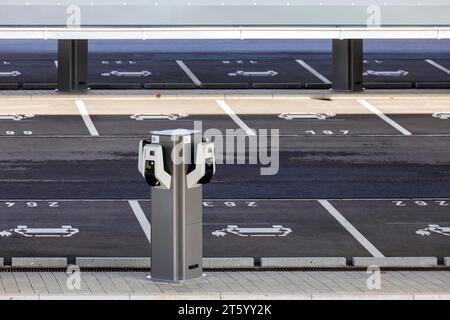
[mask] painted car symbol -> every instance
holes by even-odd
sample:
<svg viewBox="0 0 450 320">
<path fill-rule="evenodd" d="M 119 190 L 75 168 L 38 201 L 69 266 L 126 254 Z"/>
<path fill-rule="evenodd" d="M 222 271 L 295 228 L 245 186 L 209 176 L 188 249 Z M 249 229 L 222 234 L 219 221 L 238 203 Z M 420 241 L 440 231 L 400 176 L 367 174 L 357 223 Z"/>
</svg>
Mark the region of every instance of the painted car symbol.
<svg viewBox="0 0 450 320">
<path fill-rule="evenodd" d="M 186 114 L 179 114 L 159 113 L 149 113 L 145 114 L 135 114 L 129 117 L 131 118 L 131 119 L 140 121 L 145 120 L 176 120 L 182 118 L 188 117 L 188 115 Z"/>
<path fill-rule="evenodd" d="M 380 71 L 369 70 L 363 74 L 366 75 L 378 76 L 393 77 L 401 77 L 405 76 L 409 74 L 409 72 L 403 70 L 391 71 Z"/>
<path fill-rule="evenodd" d="M 18 121 L 26 119 L 32 118 L 35 116 L 32 114 L 21 115 L 17 114 L 0 114 L 0 120 L 9 120 Z"/>
<path fill-rule="evenodd" d="M 433 117 L 438 118 L 443 120 L 447 120 L 450 119 L 450 112 L 437 112 L 433 114 Z"/>
<path fill-rule="evenodd" d="M 12 235 L 12 232 L 8 231 L 4 230 L 6 231 L 1 231 L 0 233 L 0 237 L 8 237 Z"/>
<path fill-rule="evenodd" d="M 10 72 L 0 72 L 0 77 L 16 77 L 21 75 L 22 74 L 18 71 L 12 71 Z"/>
<path fill-rule="evenodd" d="M 428 227 L 426 228 L 420 229 L 416 231 L 416 234 L 423 236 L 429 236 L 433 233 L 440 234 L 446 236 L 450 236 L 450 227 L 441 227 L 438 225 L 428 225 Z"/>
<path fill-rule="evenodd" d="M 279 115 L 279 118 L 287 120 L 300 119 L 313 119 L 324 120 L 337 115 L 333 113 L 283 113 Z"/>
<path fill-rule="evenodd" d="M 277 76 L 278 74 L 278 72 L 272 70 L 264 71 L 245 71 L 239 70 L 233 73 L 228 73 L 228 76 L 232 76 L 233 77 L 237 76 L 254 77 L 270 77 Z"/>
<path fill-rule="evenodd" d="M 119 71 L 112 71 L 108 73 L 102 73 L 101 75 L 105 77 L 113 76 L 122 77 L 147 77 L 151 75 L 152 73 L 149 71 L 132 72 L 128 72 L 124 71 L 123 72 Z"/>
<path fill-rule="evenodd" d="M 233 234 L 244 237 L 269 236 L 278 236 L 283 237 L 287 235 L 293 231 L 289 228 L 286 228 L 281 225 L 272 225 L 272 227 L 267 227 L 263 228 L 257 227 L 250 228 L 240 227 L 236 225 L 227 225 L 227 227 L 222 229 L 216 230 L 211 234 L 218 237 L 222 237 L 228 234 Z"/>
<path fill-rule="evenodd" d="M 64 225 L 59 228 L 30 228 L 24 225 L 20 225 L 15 228 L 7 230 L 0 232 L 0 237 L 10 237 L 14 233 L 30 238 L 33 237 L 70 237 L 78 233 L 79 233 L 79 229 L 71 227 L 73 226 Z"/>
</svg>

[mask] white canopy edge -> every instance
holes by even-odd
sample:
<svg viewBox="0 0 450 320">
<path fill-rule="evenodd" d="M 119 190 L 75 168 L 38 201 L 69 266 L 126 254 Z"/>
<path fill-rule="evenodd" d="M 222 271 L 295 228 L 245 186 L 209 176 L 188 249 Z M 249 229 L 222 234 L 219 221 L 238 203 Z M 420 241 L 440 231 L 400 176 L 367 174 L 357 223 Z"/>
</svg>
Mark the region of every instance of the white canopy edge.
<svg viewBox="0 0 450 320">
<path fill-rule="evenodd" d="M 159 27 L 137 28 L 115 27 L 92 27 L 70 28 L 61 27 L 41 28 L 13 27 L 15 28 L 0 28 L 0 39 L 32 39 L 36 40 L 83 39 L 149 40 L 154 39 L 272 39 L 450 39 L 450 27 Z"/>
</svg>

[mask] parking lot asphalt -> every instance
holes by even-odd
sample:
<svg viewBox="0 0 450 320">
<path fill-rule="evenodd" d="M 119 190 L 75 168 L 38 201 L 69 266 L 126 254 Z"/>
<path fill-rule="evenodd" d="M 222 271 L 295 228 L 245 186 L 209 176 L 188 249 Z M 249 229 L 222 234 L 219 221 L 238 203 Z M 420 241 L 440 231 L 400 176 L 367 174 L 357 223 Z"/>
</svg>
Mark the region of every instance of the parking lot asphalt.
<svg viewBox="0 0 450 320">
<path fill-rule="evenodd" d="M 218 88 L 295 89 L 303 88 L 316 89 L 329 88 L 332 79 L 331 68 L 331 56 L 327 55 L 311 57 L 300 54 L 294 57 L 278 58 L 261 58 L 256 53 L 254 57 L 229 59 L 216 56 L 204 60 L 192 59 L 154 60 L 142 58 L 136 59 L 91 59 L 89 66 L 89 83 L 91 88 L 136 88 L 159 89 L 163 88 L 174 89 L 184 88 L 189 89 L 201 88 L 214 89 Z M 450 88 L 450 60 L 443 58 L 434 60 L 424 55 L 423 59 L 393 58 L 389 59 L 377 58 L 364 60 L 364 82 L 368 88 Z M 11 60 L 0 60 L 0 88 L 15 85 L 19 88 L 31 89 L 56 87 L 58 66 L 56 60 L 45 59 L 41 60 Z"/>
<path fill-rule="evenodd" d="M 318 201 L 293 199 L 277 200 L 247 199 L 204 199 L 203 241 L 205 257 L 253 257 L 257 259 L 264 257 L 340 257 L 401 256 L 410 257 L 432 256 L 442 258 L 450 255 L 448 243 L 450 221 L 448 216 L 450 199 L 398 200 L 333 200 L 328 202 L 338 210 L 339 216 L 332 216 Z M 0 254 L 8 260 L 12 257 L 66 257 L 72 260 L 76 257 L 145 257 L 151 254 L 151 244 L 147 237 L 152 231 L 142 229 L 129 202 L 134 200 L 9 200 L 1 201 L 0 235 L 1 249 Z M 139 205 L 150 222 L 151 208 L 149 200 L 139 200 Z M 361 233 L 357 235 L 348 230 L 342 223 L 342 216 Z M 368 247 L 367 241 L 376 249 Z"/>
<path fill-rule="evenodd" d="M 262 164 L 219 164 L 212 183 L 204 187 L 204 220 L 205 256 L 297 257 L 414 256 L 449 257 L 449 226 L 450 123 L 446 116 L 447 98 L 426 97 L 413 99 L 351 99 L 325 101 L 310 99 L 265 100 L 235 99 L 225 101 L 249 127 L 256 129 L 278 129 L 279 173 L 272 176 L 261 175 Z M 147 237 L 149 230 L 143 230 L 129 201 L 137 201 L 150 223 L 150 190 L 137 171 L 137 146 L 140 139 L 147 138 L 152 130 L 183 127 L 191 129 L 194 120 L 201 121 L 204 130 L 215 128 L 235 138 L 238 124 L 221 109 L 215 100 L 184 101 L 112 100 L 83 100 L 91 125 L 79 113 L 79 104 L 69 99 L 0 100 L 4 118 L 0 123 L 0 243 L 0 257 L 25 256 L 63 256 L 72 259 L 78 256 L 149 256 L 151 247 Z M 35 237 L 32 231 L 37 228 L 48 229 L 48 237 Z M 271 233 L 257 236 L 250 234 L 259 228 Z M 54 237 L 55 230 L 68 236 Z M 359 231 L 356 235 L 346 221 Z M 156 115 L 168 118 L 152 119 Z"/>
</svg>

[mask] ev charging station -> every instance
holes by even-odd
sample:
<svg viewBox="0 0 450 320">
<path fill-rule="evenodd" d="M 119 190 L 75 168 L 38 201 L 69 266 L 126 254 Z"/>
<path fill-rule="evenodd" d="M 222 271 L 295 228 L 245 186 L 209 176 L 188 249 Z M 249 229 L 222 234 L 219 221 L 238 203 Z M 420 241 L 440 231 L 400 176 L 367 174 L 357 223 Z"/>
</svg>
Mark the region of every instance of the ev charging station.
<svg viewBox="0 0 450 320">
<path fill-rule="evenodd" d="M 203 202 L 202 185 L 210 182 L 215 172 L 215 165 L 214 144 L 205 140 L 200 131 L 180 129 L 175 130 L 153 131 L 150 140 L 141 140 L 139 147 L 139 170 L 151 188 L 152 205 L 151 222 L 152 229 L 151 236 L 151 280 L 177 282 L 199 278 L 203 275 L 202 265 L 203 253 Z"/>
</svg>

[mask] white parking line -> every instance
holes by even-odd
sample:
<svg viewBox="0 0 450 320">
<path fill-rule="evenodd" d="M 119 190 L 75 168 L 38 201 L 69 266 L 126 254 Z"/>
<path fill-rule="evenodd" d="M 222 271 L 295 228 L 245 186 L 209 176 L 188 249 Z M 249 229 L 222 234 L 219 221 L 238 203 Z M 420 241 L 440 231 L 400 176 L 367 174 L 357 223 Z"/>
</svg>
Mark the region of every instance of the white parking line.
<svg viewBox="0 0 450 320">
<path fill-rule="evenodd" d="M 386 122 L 406 136 L 410 136 L 413 134 L 412 133 L 390 118 L 384 114 L 379 110 L 375 107 L 365 100 L 357 100 L 358 104 L 359 103 L 373 113 Z"/>
<path fill-rule="evenodd" d="M 129 200 L 128 202 L 141 227 L 143 230 L 149 242 L 150 244 L 151 242 L 151 226 L 140 205 L 138 201 L 134 200 Z"/>
<path fill-rule="evenodd" d="M 255 131 L 249 128 L 236 114 L 228 105 L 224 100 L 216 100 L 216 102 L 232 119 L 236 124 L 238 124 L 241 129 L 243 129 L 248 136 L 254 136 L 256 135 Z"/>
<path fill-rule="evenodd" d="M 317 200 L 339 223 L 359 242 L 373 257 L 384 257 L 384 255 L 367 239 L 333 206 L 326 200 Z"/>
<path fill-rule="evenodd" d="M 83 120 L 91 135 L 92 136 L 99 136 L 99 134 L 92 121 L 90 117 L 86 107 L 83 101 L 79 100 L 78 99 L 75 103 Z"/>
<path fill-rule="evenodd" d="M 296 62 L 306 69 L 320 80 L 324 83 L 327 84 L 331 84 L 331 81 L 312 67 L 302 60 L 296 60 Z"/>
<path fill-rule="evenodd" d="M 180 67 L 187 75 L 196 86 L 201 86 L 202 84 L 201 82 L 196 76 L 182 60 L 176 60 L 176 62 Z"/>
<path fill-rule="evenodd" d="M 444 72 L 450 75 L 450 70 L 434 61 L 430 59 L 426 59 L 428 60 L 424 60 L 428 63 Z"/>
</svg>

